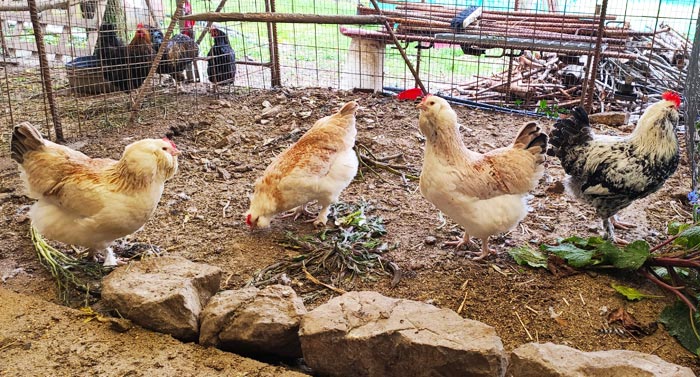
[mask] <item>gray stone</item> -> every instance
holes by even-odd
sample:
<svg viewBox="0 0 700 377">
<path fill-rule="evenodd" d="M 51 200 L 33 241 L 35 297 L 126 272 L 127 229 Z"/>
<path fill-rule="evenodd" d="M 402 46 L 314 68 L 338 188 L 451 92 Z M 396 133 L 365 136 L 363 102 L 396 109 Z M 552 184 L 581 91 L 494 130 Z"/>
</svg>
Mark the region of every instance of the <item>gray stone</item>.
<svg viewBox="0 0 700 377">
<path fill-rule="evenodd" d="M 272 285 L 261 290 L 254 287 L 237 290 L 223 291 L 214 296 L 204 310 L 201 317 L 200 345 L 215 346 L 222 349 L 248 355 L 272 355 L 297 358 L 302 356 L 298 333 L 301 317 L 307 312 L 302 301 L 290 287 L 281 285 Z"/>
<path fill-rule="evenodd" d="M 102 295 L 103 303 L 106 308 L 117 310 L 120 315 L 143 327 L 171 335 L 176 338 L 188 341 L 197 339 L 199 327 L 198 318 L 203 308 L 211 297 L 220 289 L 221 270 L 217 267 L 192 262 L 180 257 L 166 256 L 133 263 L 117 268 L 103 280 Z"/>
<path fill-rule="evenodd" d="M 374 292 L 351 292 L 335 298 L 313 310 L 303 317 L 300 330 L 300 340 L 305 361 L 317 374 L 333 376 L 490 376 L 504 376 L 507 360 L 502 343 L 492 327 L 476 321 L 462 318 L 453 311 L 414 301 L 389 298 Z"/>
<path fill-rule="evenodd" d="M 570 347 L 551 343 L 528 343 L 517 348 L 512 352 L 508 376 L 513 377 L 635 377 L 642 376 L 646 377 L 659 376 L 689 377 L 696 375 L 688 368 L 667 362 L 657 356 L 633 351 L 621 350 L 615 350 L 591 352 L 583 352 Z"/>
</svg>

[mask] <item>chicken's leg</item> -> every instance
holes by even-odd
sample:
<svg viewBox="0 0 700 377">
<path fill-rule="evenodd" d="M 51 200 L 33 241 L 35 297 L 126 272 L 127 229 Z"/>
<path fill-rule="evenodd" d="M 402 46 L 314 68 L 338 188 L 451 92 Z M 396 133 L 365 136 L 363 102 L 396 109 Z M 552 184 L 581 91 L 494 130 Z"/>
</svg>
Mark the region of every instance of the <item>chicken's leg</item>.
<svg viewBox="0 0 700 377">
<path fill-rule="evenodd" d="M 636 224 L 635 224 L 623 222 L 618 219 L 617 215 L 613 215 L 610 219 L 610 221 L 615 228 L 623 230 L 627 230 L 638 227 L 637 226 Z"/>
<path fill-rule="evenodd" d="M 464 235 L 461 240 L 455 241 L 446 241 L 443 246 L 454 246 L 457 250 L 463 245 L 467 245 L 468 249 L 475 245 L 474 243 L 467 232 L 465 232 Z"/>
<path fill-rule="evenodd" d="M 481 253 L 472 259 L 475 260 L 481 260 L 487 256 L 492 253 L 494 253 L 489 247 L 488 242 L 488 238 L 490 237 L 486 236 L 488 237 L 482 238 L 482 249 Z"/>
<path fill-rule="evenodd" d="M 312 213 L 308 211 L 307 207 L 308 203 L 300 206 L 286 214 L 280 216 L 280 218 L 285 218 L 292 217 L 293 215 L 293 220 L 297 220 L 302 214 L 310 215 L 314 215 Z"/>
<path fill-rule="evenodd" d="M 614 227 L 613 217 L 610 217 L 603 219 L 603 225 L 605 232 L 605 239 L 617 244 L 624 245 L 630 244 L 625 240 L 616 237 Z"/>
<path fill-rule="evenodd" d="M 117 259 L 114 254 L 112 249 L 108 247 L 103 250 L 89 249 L 88 252 L 88 257 L 96 262 L 98 253 L 103 255 L 104 259 L 103 266 L 108 267 L 113 267 L 119 264 Z"/>
<path fill-rule="evenodd" d="M 323 203 L 319 201 L 319 204 L 323 205 L 317 217 L 313 222 L 314 226 L 320 227 L 326 225 L 327 221 L 331 203 Z"/>
</svg>

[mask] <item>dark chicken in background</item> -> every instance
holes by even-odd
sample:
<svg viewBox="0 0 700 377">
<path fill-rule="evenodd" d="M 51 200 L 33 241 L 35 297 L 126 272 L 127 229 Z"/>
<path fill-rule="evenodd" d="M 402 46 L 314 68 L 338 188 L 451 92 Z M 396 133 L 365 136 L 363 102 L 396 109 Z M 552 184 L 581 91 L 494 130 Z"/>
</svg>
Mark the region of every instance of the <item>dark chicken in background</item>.
<svg viewBox="0 0 700 377">
<path fill-rule="evenodd" d="M 181 73 L 185 70 L 190 68 L 194 60 L 199 54 L 199 47 L 193 38 L 193 31 L 194 21 L 184 21 L 184 26 L 180 34 L 174 35 L 167 43 L 156 72 L 159 74 L 168 74 L 177 82 L 185 81 L 185 76 Z M 153 46 L 154 52 L 157 53 L 164 39 L 164 35 L 160 29 L 148 26 L 149 32 Z M 191 14 L 192 10 L 190 3 L 185 0 L 183 11 L 184 15 Z"/>
<path fill-rule="evenodd" d="M 184 81 L 183 71 L 191 66 L 194 60 L 199 54 L 199 47 L 192 37 L 192 29 L 184 29 L 181 33 L 173 36 L 167 43 L 156 72 L 160 74 L 168 74 L 177 82 Z"/>
<path fill-rule="evenodd" d="M 152 45 L 150 33 L 142 23 L 139 23 L 134 36 L 127 48 L 128 52 L 128 60 L 130 72 L 131 89 L 136 90 L 142 85 L 146 78 L 151 67 L 155 54 L 154 49 Z"/>
<path fill-rule="evenodd" d="M 620 222 L 615 217 L 616 213 L 630 205 L 634 200 L 643 198 L 660 189 L 664 183 L 675 171 L 679 162 L 679 145 L 675 130 L 675 126 L 679 119 L 680 96 L 671 92 L 667 92 L 662 95 L 662 100 L 650 106 L 643 114 L 633 132 L 627 136 L 618 136 L 596 135 L 591 129 L 587 113 L 580 106 L 574 109 L 572 118 L 557 120 L 551 133 L 549 155 L 558 157 L 567 175 L 565 186 L 577 198 L 596 209 L 597 215 L 602 218 L 607 238 L 615 242 L 622 243 L 626 242 L 615 238 L 614 227 L 628 229 L 634 225 Z"/>
<path fill-rule="evenodd" d="M 130 75 L 128 63 L 128 54 L 127 47 L 117 35 L 116 29 L 114 24 L 103 24 L 100 28 L 98 36 L 97 47 L 95 51 L 95 56 L 99 59 L 102 66 L 102 71 L 104 79 L 109 82 L 121 91 L 130 91 Z"/>
<path fill-rule="evenodd" d="M 207 55 L 208 59 L 208 63 L 207 72 L 209 81 L 216 85 L 225 84 L 232 84 L 235 78 L 236 70 L 235 54 L 233 49 L 230 45 L 228 37 L 226 33 L 212 26 L 210 33 L 214 40 L 214 44 Z"/>
</svg>

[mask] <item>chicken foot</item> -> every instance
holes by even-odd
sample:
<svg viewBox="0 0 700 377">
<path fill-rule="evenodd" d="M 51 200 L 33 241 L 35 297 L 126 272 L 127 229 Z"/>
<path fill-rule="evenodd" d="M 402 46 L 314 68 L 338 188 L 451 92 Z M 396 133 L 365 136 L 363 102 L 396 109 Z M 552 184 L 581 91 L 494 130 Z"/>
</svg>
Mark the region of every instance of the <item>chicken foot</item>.
<svg viewBox="0 0 700 377">
<path fill-rule="evenodd" d="M 471 259 L 474 260 L 481 260 L 491 254 L 495 254 L 495 251 L 491 250 L 489 247 L 488 242 L 488 238 L 490 237 L 486 236 L 488 237 L 482 238 L 482 251 L 475 257 Z"/>
<path fill-rule="evenodd" d="M 104 258 L 103 266 L 108 267 L 114 267 L 120 264 L 114 253 L 112 248 L 108 247 L 103 250 L 89 249 L 88 252 L 88 257 L 94 260 L 97 260 L 97 254 L 103 254 Z M 121 264 L 124 264 L 123 261 Z"/>
<path fill-rule="evenodd" d="M 618 229 L 625 230 L 629 230 L 638 226 L 635 224 L 623 222 L 618 219 L 617 215 L 614 215 L 610 217 L 610 221 L 615 228 Z"/>
<path fill-rule="evenodd" d="M 457 251 L 461 246 L 466 245 L 468 249 L 473 248 L 471 247 L 476 247 L 476 245 L 471 239 L 471 238 L 468 233 L 465 232 L 464 236 L 460 240 L 454 241 L 446 241 L 443 246 L 454 246 Z"/>
<path fill-rule="evenodd" d="M 604 238 L 616 244 L 623 245 L 627 245 L 630 243 L 623 239 L 617 238 L 615 235 L 614 216 L 603 219 L 603 225 L 605 232 Z"/>
<path fill-rule="evenodd" d="M 280 216 L 278 217 L 283 218 L 293 217 L 293 220 L 297 220 L 302 214 L 310 216 L 313 216 L 313 213 L 310 212 L 307 207 L 308 203 L 297 207 L 291 211 L 287 213 Z"/>
</svg>

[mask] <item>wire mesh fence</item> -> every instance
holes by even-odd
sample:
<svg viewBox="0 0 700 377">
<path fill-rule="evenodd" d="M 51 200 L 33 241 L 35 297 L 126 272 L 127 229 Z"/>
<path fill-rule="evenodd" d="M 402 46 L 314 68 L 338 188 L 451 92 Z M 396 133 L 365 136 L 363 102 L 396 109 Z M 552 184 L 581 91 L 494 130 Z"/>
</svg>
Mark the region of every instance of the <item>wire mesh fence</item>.
<svg viewBox="0 0 700 377">
<path fill-rule="evenodd" d="M 700 0 L 602 0 L 597 3 L 583 0 L 481 0 L 470 2 L 451 0 L 418 1 L 390 0 L 257 0 L 183 1 L 183 15 L 201 15 L 211 12 L 239 14 L 237 21 L 178 20 L 170 40 L 162 43 L 178 4 L 175 0 L 48 0 L 37 3 L 39 21 L 57 111 L 69 134 L 129 123 L 137 107 L 137 121 L 146 122 L 152 117 L 172 116 L 173 103 L 188 104 L 187 110 L 198 109 L 201 97 L 234 95 L 275 86 L 379 90 L 401 90 L 423 85 L 427 91 L 481 104 L 554 114 L 581 103 L 595 110 L 625 109 L 634 112 L 644 103 L 668 89 L 679 91 L 684 89 Z M 23 2 L 1 0 L 0 4 L 1 82 L 4 123 L 11 124 L 26 120 L 49 126 L 53 124 L 31 18 Z M 287 14 L 385 17 L 372 24 L 330 21 L 321 23 L 287 22 Z M 242 14 L 277 12 L 276 23 L 240 21 Z M 147 75 L 162 44 L 163 55 L 152 78 Z M 144 102 L 138 105 L 135 93 L 148 81 Z"/>
</svg>

